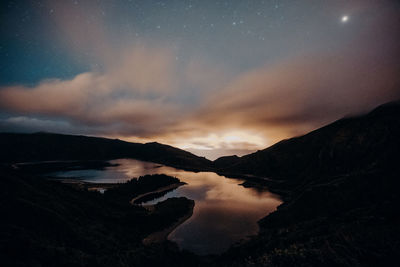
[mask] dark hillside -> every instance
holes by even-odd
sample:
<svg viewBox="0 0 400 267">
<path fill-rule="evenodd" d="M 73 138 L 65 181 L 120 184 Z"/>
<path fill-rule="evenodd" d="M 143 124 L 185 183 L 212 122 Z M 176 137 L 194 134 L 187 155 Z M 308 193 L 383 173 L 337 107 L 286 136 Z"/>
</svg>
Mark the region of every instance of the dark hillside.
<svg viewBox="0 0 400 267">
<path fill-rule="evenodd" d="M 268 177 L 284 177 L 284 179 L 302 179 L 307 176 L 330 174 L 343 174 L 354 171 L 390 168 L 397 165 L 400 148 L 400 102 L 393 102 L 381 106 L 364 116 L 342 119 L 302 136 L 284 140 L 266 149 L 230 161 L 219 159 L 215 161 L 223 172 L 230 173 L 236 173 L 251 174 Z"/>
<path fill-rule="evenodd" d="M 400 196 L 398 192 L 400 185 L 399 145 L 400 127 L 400 102 L 395 102 L 381 106 L 364 116 L 343 119 L 303 136 L 286 140 L 264 150 L 241 158 L 239 162 L 228 167 L 230 171 L 246 172 L 269 176 L 273 179 L 279 178 L 279 182 L 258 179 L 258 182 L 285 194 L 285 203 L 280 206 L 277 211 L 259 221 L 260 234 L 249 242 L 231 249 L 220 258 L 218 264 L 226 266 L 396 266 L 400 249 Z"/>
<path fill-rule="evenodd" d="M 0 259 L 3 266 L 141 266 L 145 264 L 159 266 L 166 264 L 182 266 L 192 265 L 194 257 L 185 253 L 179 252 L 173 244 L 168 243 L 145 247 L 142 243 L 142 239 L 152 233 L 166 228 L 188 212 L 189 208 L 193 205 L 193 201 L 183 198 L 169 199 L 155 206 L 155 212 L 150 213 L 142 207 L 130 205 L 128 201 L 122 201 L 105 196 L 97 192 L 91 192 L 80 190 L 58 182 L 46 180 L 41 177 L 29 176 L 10 169 L 0 167 L 0 208 L 2 215 L 0 222 Z M 135 187 L 129 186 L 134 191 Z"/>
<path fill-rule="evenodd" d="M 9 133 L 0 133 L 0 162 L 16 162 L 53 160 L 103 160 L 121 158 L 131 158 L 165 164 L 172 166 L 190 169 L 207 169 L 211 162 L 204 158 L 196 156 L 186 151 L 166 145 L 155 143 L 150 143 L 144 144 L 127 142 L 116 139 L 69 135 L 46 133 L 23 134 Z"/>
</svg>

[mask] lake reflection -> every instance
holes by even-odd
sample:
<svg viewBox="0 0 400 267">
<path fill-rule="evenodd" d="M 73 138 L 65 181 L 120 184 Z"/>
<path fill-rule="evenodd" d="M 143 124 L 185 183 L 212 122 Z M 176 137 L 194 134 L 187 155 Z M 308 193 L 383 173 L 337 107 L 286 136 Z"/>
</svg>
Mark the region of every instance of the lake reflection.
<svg viewBox="0 0 400 267">
<path fill-rule="evenodd" d="M 178 197 L 183 196 L 196 201 L 192 217 L 174 230 L 168 238 L 178 244 L 180 248 L 200 254 L 220 253 L 226 250 L 230 245 L 258 232 L 257 221 L 276 209 L 281 202 L 278 196 L 269 192 L 259 192 L 251 188 L 246 188 L 239 185 L 244 181 L 239 179 L 229 179 L 211 172 L 202 172 L 196 173 L 177 169 L 156 164 L 129 159 L 120 159 L 110 161 L 121 165 L 113 167 L 108 167 L 104 170 L 81 170 L 58 173 L 58 177 L 76 178 L 90 182 L 108 183 L 121 182 L 143 175 L 161 173 L 176 177 L 187 184 L 159 198 L 143 204 L 153 204 L 171 197 Z"/>
</svg>

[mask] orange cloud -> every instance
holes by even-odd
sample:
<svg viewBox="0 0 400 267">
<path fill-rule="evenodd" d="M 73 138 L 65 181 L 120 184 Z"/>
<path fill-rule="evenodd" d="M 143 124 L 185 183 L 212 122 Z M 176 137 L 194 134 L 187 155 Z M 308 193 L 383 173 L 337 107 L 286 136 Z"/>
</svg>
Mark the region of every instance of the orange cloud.
<svg viewBox="0 0 400 267">
<path fill-rule="evenodd" d="M 383 53 L 377 49 L 372 51 L 369 46 L 367 49 L 361 48 L 355 54 L 353 50 L 344 50 L 322 55 L 317 53 L 282 62 L 273 66 L 267 66 L 244 73 L 235 78 L 224 88 L 209 97 L 198 110 L 192 113 L 181 123 L 177 127 L 186 138 L 209 132 L 230 133 L 234 128 L 263 135 L 265 142 L 264 147 L 283 138 L 299 135 L 345 116 L 358 114 L 369 110 L 382 103 L 400 98 L 400 76 L 398 63 L 394 55 L 399 53 L 392 48 Z"/>
<path fill-rule="evenodd" d="M 261 67 L 241 74 L 226 83 L 226 76 L 218 77 L 208 70 L 204 63 L 197 66 L 192 62 L 183 75 L 179 75 L 173 53 L 168 49 L 138 45 L 121 52 L 121 62 L 109 66 L 103 73 L 93 72 L 83 73 L 70 80 L 46 80 L 34 87 L 16 86 L 0 88 L 0 108 L 23 115 L 38 114 L 75 121 L 84 125 L 102 126 L 102 135 L 115 136 L 125 138 L 132 137 L 147 141 L 156 140 L 187 148 L 208 150 L 207 142 L 213 149 L 254 151 L 287 137 L 300 134 L 344 116 L 366 111 L 381 103 L 400 97 L 400 80 L 394 59 L 380 58 L 377 54 L 364 51 L 355 55 L 346 51 L 324 55 L 315 54 L 270 66 Z M 176 97 L 185 92 L 187 86 L 198 87 L 199 83 L 204 86 L 204 90 L 208 94 L 199 94 L 198 105 L 188 106 L 177 101 Z M 210 81 L 202 83 L 203 77 L 215 77 Z M 239 141 L 233 138 L 240 135 Z"/>
</svg>

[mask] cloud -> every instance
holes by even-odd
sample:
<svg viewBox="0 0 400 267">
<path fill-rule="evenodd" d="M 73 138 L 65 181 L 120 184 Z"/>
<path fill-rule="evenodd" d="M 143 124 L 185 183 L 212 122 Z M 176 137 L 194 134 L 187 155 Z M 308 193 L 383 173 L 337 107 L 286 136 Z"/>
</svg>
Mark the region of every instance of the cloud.
<svg viewBox="0 0 400 267">
<path fill-rule="evenodd" d="M 93 68 L 68 80 L 54 79 L 46 79 L 34 86 L 17 85 L 0 87 L 0 111 L 9 113 L 14 117 L 27 118 L 21 124 L 32 131 L 43 128 L 37 123 L 27 123 L 27 120 L 34 120 L 40 116 L 52 121 L 62 121 L 70 124 L 71 128 L 80 127 L 89 133 L 126 138 L 139 138 L 145 141 L 163 135 L 173 125 L 191 111 L 187 99 L 191 98 L 193 102 L 201 102 L 205 93 L 210 91 L 226 81 L 226 73 L 219 66 L 215 66 L 204 60 L 189 58 L 186 63 L 178 62 L 174 45 L 149 39 L 137 38 L 133 40 L 124 36 L 117 36 L 123 39 L 115 42 L 112 35 L 107 29 L 103 12 L 107 7 L 99 7 L 97 2 L 89 1 L 75 6 L 73 2 L 47 1 L 45 6 L 50 10 L 54 10 L 54 14 L 47 18 L 53 23 L 48 23 L 52 33 L 52 37 L 64 46 L 70 54 L 80 60 L 92 62 Z M 13 128 L 10 121 L 4 121 L 2 126 L 8 125 Z"/>
<path fill-rule="evenodd" d="M 301 134 L 345 116 L 366 112 L 378 105 L 394 99 L 400 98 L 400 85 L 399 64 L 396 59 L 399 53 L 387 43 L 381 41 L 373 50 L 370 46 L 361 48 L 357 51 L 345 49 L 331 53 L 320 54 L 316 53 L 300 57 L 284 62 L 255 69 L 240 75 L 231 81 L 229 85 L 209 97 L 198 110 L 182 123 L 181 128 L 186 129 L 188 135 L 197 131 L 229 131 L 233 128 L 247 129 L 263 134 L 269 144 L 278 141 L 283 138 Z M 385 47 L 386 51 L 379 50 Z"/>
<path fill-rule="evenodd" d="M 92 1 L 85 1 L 75 4 L 74 1 L 56 1 L 46 0 L 43 4 L 46 9 L 53 11 L 48 18 L 48 24 L 44 25 L 51 34 L 52 41 L 57 40 L 60 46 L 66 48 L 72 52 L 71 55 L 76 57 L 79 61 L 83 57 L 87 59 L 108 63 L 114 60 L 115 53 L 109 36 L 106 31 L 106 27 L 103 15 L 104 9 L 103 4 Z"/>
<path fill-rule="evenodd" d="M 50 129 L 55 132 L 66 131 L 71 131 L 71 125 L 67 122 L 61 121 L 57 121 L 45 119 L 32 118 L 23 116 L 19 116 L 15 117 L 11 117 L 6 119 L 0 119 L 0 131 L 19 132 L 24 132 L 31 129 L 35 129 L 38 131 L 49 131 Z"/>
<path fill-rule="evenodd" d="M 45 116 L 55 120 L 63 120 L 76 125 L 84 125 L 92 129 L 93 134 L 122 137 L 135 137 L 144 140 L 157 140 L 186 148 L 209 149 L 209 146 L 223 150 L 256 150 L 281 139 L 300 134 L 344 116 L 366 111 L 377 105 L 400 97 L 400 78 L 393 50 L 388 50 L 387 54 L 374 52 L 369 49 L 362 49 L 356 54 L 351 50 L 336 51 L 328 54 L 313 54 L 266 66 L 242 73 L 229 81 L 221 68 L 207 68 L 207 63 L 201 62 L 197 65 L 192 60 L 187 66 L 183 75 L 178 70 L 175 56 L 170 49 L 139 43 L 116 53 L 113 61 L 101 72 L 88 72 L 80 74 L 69 80 L 52 79 L 43 81 L 33 88 L 21 85 L 0 88 L 0 108 L 17 116 Z M 196 94 L 196 105 L 187 105 L 178 101 L 181 94 Z M 234 132 L 243 142 L 231 138 Z M 187 91 L 188 86 L 202 92 Z"/>
<path fill-rule="evenodd" d="M 114 135 L 124 138 L 129 137 L 150 138 L 163 136 L 188 114 L 192 112 L 194 106 L 186 103 L 182 96 L 196 96 L 195 102 L 202 102 L 206 94 L 226 82 L 227 78 L 222 70 L 203 61 L 189 60 L 186 66 L 180 66 L 184 73 L 179 73 L 175 53 L 167 47 L 153 45 L 143 41 L 128 45 L 124 49 L 114 51 L 113 61 L 107 62 L 103 71 L 91 71 L 79 74 L 69 80 L 53 79 L 44 80 L 34 86 L 17 85 L 0 87 L 0 109 L 19 117 L 33 118 L 43 116 L 52 120 L 66 121 L 72 124 L 92 128 L 93 134 Z M 31 124 L 33 132 L 39 127 L 35 127 Z"/>
<path fill-rule="evenodd" d="M 141 46 L 133 46 L 128 50 L 124 52 L 120 63 L 109 67 L 104 73 L 88 72 L 80 74 L 70 80 L 62 80 L 56 79 L 46 80 L 33 87 L 28 87 L 23 85 L 4 87 L 0 89 L 0 106 L 3 110 L 28 115 L 43 115 L 58 118 L 71 119 L 78 122 L 93 125 L 110 125 L 118 123 L 127 126 L 125 132 L 131 130 L 131 134 L 139 134 L 155 131 L 162 125 L 166 124 L 170 120 L 165 118 L 176 117 L 177 108 L 175 104 L 169 102 L 165 99 L 172 92 L 178 89 L 177 81 L 179 80 L 174 71 L 175 60 L 167 49 L 146 47 Z"/>
<path fill-rule="evenodd" d="M 206 150 L 212 148 L 227 151 L 253 151 L 284 138 L 304 133 L 341 117 L 366 111 L 377 105 L 400 97 L 400 83 L 395 60 L 367 50 L 356 54 L 345 50 L 329 54 L 314 54 L 259 68 L 243 73 L 226 82 L 226 76 L 220 79 L 202 63 L 197 66 L 191 61 L 182 78 L 177 70 L 175 57 L 171 50 L 139 44 L 122 51 L 119 64 L 112 64 L 103 72 L 88 72 L 80 74 L 70 80 L 46 80 L 33 87 L 21 86 L 11 86 L 0 89 L 0 108 L 24 117 L 46 116 L 55 120 L 66 120 L 72 125 L 84 125 L 92 129 L 92 133 L 122 138 L 133 137 L 148 141 L 157 140 L 182 147 Z M 185 94 L 187 86 L 204 90 L 206 93 L 199 93 L 196 105 L 188 106 L 177 101 L 179 94 Z M 215 77 L 212 81 L 202 83 L 203 77 Z"/>
<path fill-rule="evenodd" d="M 54 22 L 57 26 L 57 36 L 78 58 L 89 51 L 90 56 L 101 62 L 102 67 L 89 70 L 68 80 L 52 79 L 44 80 L 34 86 L 17 85 L 0 88 L 0 110 L 12 116 L 0 122 L 2 129 L 22 129 L 43 130 L 47 127 L 56 131 L 99 135 L 122 138 L 134 141 L 147 141 L 156 140 L 196 151 L 218 149 L 225 152 L 239 153 L 261 149 L 281 139 L 304 133 L 344 116 L 361 113 L 387 101 L 400 98 L 400 73 L 397 25 L 398 15 L 386 10 L 377 13 L 372 20 L 367 13 L 362 27 L 346 32 L 344 27 L 339 28 L 345 38 L 341 37 L 337 45 L 324 45 L 324 49 L 307 54 L 291 52 L 290 57 L 280 61 L 268 62 L 263 66 L 237 73 L 237 66 L 226 66 L 222 63 L 218 64 L 204 57 L 188 57 L 183 61 L 177 60 L 176 50 L 161 40 L 140 40 L 119 42 L 121 47 L 116 47 L 107 34 L 100 15 L 87 18 L 83 10 L 73 5 L 49 1 L 48 6 L 55 10 Z M 349 12 L 354 16 L 368 11 L 357 7 Z M 326 40 L 333 41 L 338 34 Z M 355 20 L 345 26 L 351 27 Z M 96 8 L 88 4 L 89 9 Z"/>
</svg>

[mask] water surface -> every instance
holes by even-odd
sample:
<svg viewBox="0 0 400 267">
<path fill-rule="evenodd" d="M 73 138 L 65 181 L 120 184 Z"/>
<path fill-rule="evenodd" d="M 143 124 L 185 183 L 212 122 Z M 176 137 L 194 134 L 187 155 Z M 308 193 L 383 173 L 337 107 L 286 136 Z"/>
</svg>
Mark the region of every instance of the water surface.
<svg viewBox="0 0 400 267">
<path fill-rule="evenodd" d="M 168 193 L 162 197 L 143 204 L 153 204 L 171 197 L 186 197 L 195 201 L 195 205 L 192 217 L 179 226 L 167 238 L 177 243 L 180 248 L 188 250 L 198 254 L 212 254 L 224 252 L 230 245 L 258 232 L 257 221 L 276 209 L 281 202 L 278 196 L 269 192 L 260 192 L 252 188 L 246 188 L 240 185 L 244 180 L 228 178 L 211 172 L 193 172 L 176 169 L 158 164 L 129 159 L 120 159 L 111 161 L 120 165 L 108 167 L 103 170 L 75 170 L 55 173 L 58 177 L 73 178 L 89 182 L 106 183 L 124 182 L 132 178 L 147 174 L 165 174 L 176 177 L 188 184 Z"/>
</svg>

